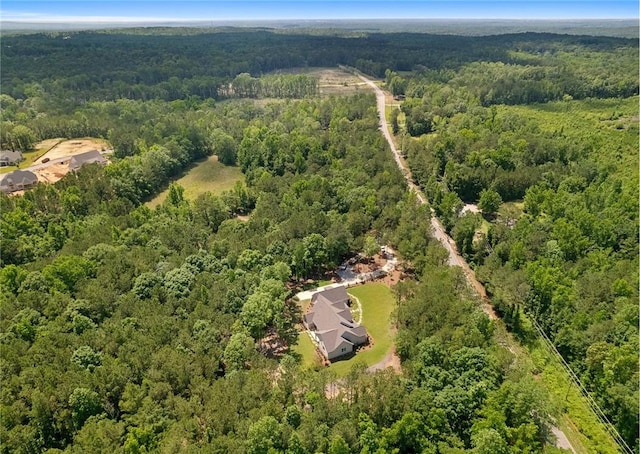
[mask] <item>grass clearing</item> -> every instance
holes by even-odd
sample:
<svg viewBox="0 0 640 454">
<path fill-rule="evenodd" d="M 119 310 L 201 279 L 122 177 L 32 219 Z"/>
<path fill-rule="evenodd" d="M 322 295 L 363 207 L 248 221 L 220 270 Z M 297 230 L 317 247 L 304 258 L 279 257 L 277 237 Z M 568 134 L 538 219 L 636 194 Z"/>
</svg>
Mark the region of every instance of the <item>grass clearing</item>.
<svg viewBox="0 0 640 454">
<path fill-rule="evenodd" d="M 487 221 L 487 220 L 483 218 L 477 231 L 483 233 L 485 236 L 488 235 L 489 230 L 491 226 L 491 223 Z"/>
<path fill-rule="evenodd" d="M 184 188 L 184 198 L 194 200 L 198 195 L 208 192 L 215 194 L 219 194 L 224 191 L 232 189 L 237 181 L 242 181 L 244 177 L 239 168 L 235 167 L 226 166 L 218 162 L 217 156 L 211 156 L 205 160 L 198 163 L 193 167 L 184 175 L 175 182 L 179 184 Z M 168 188 L 152 200 L 147 202 L 147 206 L 152 209 L 163 203 L 168 194 Z"/>
<path fill-rule="evenodd" d="M 389 287 L 380 283 L 370 283 L 348 289 L 348 293 L 358 298 L 361 302 L 363 313 L 362 323 L 373 340 L 373 345 L 366 349 L 359 352 L 353 357 L 347 360 L 337 361 L 329 367 L 339 377 L 347 375 L 355 362 L 364 363 L 368 367 L 380 362 L 392 348 L 394 336 L 391 317 L 395 307 L 395 299 Z"/>
<path fill-rule="evenodd" d="M 517 369 L 526 373 L 532 374 L 536 380 L 546 392 L 550 406 L 549 411 L 556 419 L 558 427 L 563 431 L 578 454 L 585 454 L 594 452 L 611 454 L 619 452 L 613 439 L 607 432 L 604 426 L 597 418 L 575 384 L 570 379 L 557 357 L 537 334 L 532 334 L 525 346 L 516 341 L 506 330 L 503 324 L 499 323 L 496 332 L 496 343 L 509 346 L 517 355 Z M 521 324 L 524 332 L 535 332 L 530 319 L 525 315 L 521 313 Z"/>
<path fill-rule="evenodd" d="M 586 454 L 595 452 L 611 454 L 619 452 L 614 441 L 597 418 L 576 386 L 571 380 L 557 358 L 536 333 L 524 346 L 517 341 L 500 320 L 496 325 L 494 336 L 495 344 L 506 346 L 515 356 L 513 369 L 524 374 L 531 374 L 547 396 L 549 406 L 547 410 L 556 420 L 557 425 L 565 434 L 577 454 Z M 534 329 L 530 320 L 523 314 L 521 320 L 524 331 L 530 331 Z"/>
<path fill-rule="evenodd" d="M 277 73 L 282 74 L 304 74 L 309 76 L 318 78 L 318 83 L 319 91 L 321 96 L 339 95 L 347 95 L 355 93 L 361 90 L 367 90 L 363 86 L 363 82 L 355 75 L 339 68 L 331 67 L 297 67 L 299 68 L 284 69 L 273 72 L 273 74 Z"/>
<path fill-rule="evenodd" d="M 577 453 L 588 453 L 592 452 L 605 453 L 615 453 L 619 452 L 616 445 L 601 423 L 597 419 L 578 389 L 569 379 L 567 374 L 562 367 L 559 360 L 550 352 L 540 339 L 536 339 L 535 343 L 530 348 L 530 353 L 534 364 L 539 373 L 540 379 L 550 396 L 550 401 L 558 407 L 556 411 L 561 415 L 558 419 L 560 428 L 564 431 Z"/>
<path fill-rule="evenodd" d="M 524 202 L 505 202 L 499 207 L 498 214 L 498 218 L 505 221 L 510 219 L 514 221 L 518 219 L 523 215 L 524 211 Z"/>
<path fill-rule="evenodd" d="M 291 348 L 292 352 L 301 356 L 301 365 L 304 369 L 318 367 L 321 365 L 319 356 L 316 352 L 315 346 L 306 331 L 299 332 L 298 343 Z M 298 306 L 299 306 L 302 314 L 306 313 L 311 303 L 310 299 L 298 301 Z"/>
<path fill-rule="evenodd" d="M 320 365 L 320 359 L 316 351 L 315 346 L 306 332 L 299 332 L 298 342 L 292 349 L 293 352 L 298 354 L 302 357 L 301 364 L 302 368 L 306 369 L 313 368 Z"/>
</svg>

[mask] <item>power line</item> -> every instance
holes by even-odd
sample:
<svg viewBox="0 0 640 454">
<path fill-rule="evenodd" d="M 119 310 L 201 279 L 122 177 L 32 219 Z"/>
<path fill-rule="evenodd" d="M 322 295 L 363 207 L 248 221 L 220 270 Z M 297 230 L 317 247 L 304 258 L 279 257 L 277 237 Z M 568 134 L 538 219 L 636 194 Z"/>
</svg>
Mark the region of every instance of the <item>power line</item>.
<svg viewBox="0 0 640 454">
<path fill-rule="evenodd" d="M 586 399 L 587 403 L 606 430 L 612 437 L 621 450 L 629 454 L 634 454 L 634 452 L 619 433 L 604 413 L 567 362 L 562 356 L 548 336 L 532 316 L 531 321 L 546 345 L 560 361 L 560 363 L 573 383 L 577 386 L 582 396 Z"/>
</svg>

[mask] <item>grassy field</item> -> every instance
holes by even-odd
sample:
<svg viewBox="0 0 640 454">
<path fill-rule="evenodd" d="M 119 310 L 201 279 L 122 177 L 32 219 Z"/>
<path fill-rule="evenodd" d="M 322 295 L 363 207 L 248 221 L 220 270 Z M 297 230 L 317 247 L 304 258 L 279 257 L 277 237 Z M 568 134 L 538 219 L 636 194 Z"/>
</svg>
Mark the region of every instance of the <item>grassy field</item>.
<svg viewBox="0 0 640 454">
<path fill-rule="evenodd" d="M 186 173 L 186 174 L 176 181 L 179 184 L 185 189 L 184 194 L 185 198 L 190 199 L 195 199 L 198 195 L 208 192 L 218 194 L 223 191 L 232 189 L 237 181 L 242 181 L 243 176 L 239 168 L 226 166 L 218 162 L 217 156 L 211 156 L 207 160 L 199 162 Z M 162 203 L 166 199 L 168 192 L 168 188 L 152 200 L 147 203 L 147 207 L 154 208 Z"/>
<path fill-rule="evenodd" d="M 316 351 L 315 346 L 306 332 L 301 332 L 298 339 L 298 343 L 292 348 L 293 352 L 299 354 L 301 357 L 301 365 L 304 369 L 313 368 L 320 365 L 320 359 Z"/>
<path fill-rule="evenodd" d="M 536 380 L 545 390 L 548 397 L 550 406 L 548 410 L 556 419 L 558 427 L 564 432 L 577 454 L 600 453 L 614 453 L 619 452 L 614 441 L 597 418 L 575 384 L 570 381 L 568 374 L 563 368 L 559 360 L 552 351 L 550 347 L 545 344 L 540 336 L 536 335 L 524 346 L 515 340 L 512 335 L 507 333 L 505 326 L 501 321 L 496 324 L 495 340 L 497 344 L 509 346 L 509 350 L 516 355 L 514 369 L 534 376 Z M 530 331 L 534 329 L 526 315 L 521 314 L 521 322 L 524 330 Z"/>
<path fill-rule="evenodd" d="M 306 332 L 299 332 L 298 343 L 292 347 L 292 353 L 300 355 L 302 368 L 313 368 L 321 365 L 319 356 L 316 353 L 315 346 Z M 311 302 L 310 298 L 297 302 L 303 314 L 306 313 Z"/>
<path fill-rule="evenodd" d="M 553 355 L 547 346 L 538 338 L 535 343 L 529 347 L 530 354 L 536 369 L 539 373 L 538 377 L 548 392 L 552 403 L 557 407 L 555 411 L 559 415 L 558 424 L 565 434 L 578 454 L 595 452 L 602 453 L 614 453 L 619 452 L 616 445 L 610 435 L 606 432 L 605 428 L 597 419 L 578 389 L 569 379 L 567 374 L 562 367 L 558 358 Z"/>
<path fill-rule="evenodd" d="M 564 432 L 577 454 L 600 453 L 612 454 L 618 452 L 615 442 L 599 421 L 576 386 L 571 381 L 557 358 L 545 344 L 540 337 L 536 337 L 525 346 L 516 341 L 501 321 L 497 321 L 494 336 L 495 343 L 501 345 L 506 345 L 515 356 L 512 369 L 524 374 L 531 374 L 544 390 L 548 398 L 548 405 L 547 410 L 556 420 L 556 425 Z M 523 315 L 521 320 L 524 326 L 532 328 L 530 321 Z"/>
</svg>

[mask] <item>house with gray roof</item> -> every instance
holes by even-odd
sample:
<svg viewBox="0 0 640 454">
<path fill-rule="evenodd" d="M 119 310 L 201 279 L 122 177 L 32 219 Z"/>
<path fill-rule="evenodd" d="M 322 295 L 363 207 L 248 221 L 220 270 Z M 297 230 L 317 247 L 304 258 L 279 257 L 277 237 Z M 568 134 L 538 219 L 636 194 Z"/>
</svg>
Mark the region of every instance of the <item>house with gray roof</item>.
<svg viewBox="0 0 640 454">
<path fill-rule="evenodd" d="M 24 160 L 24 158 L 21 151 L 2 150 L 0 153 L 0 167 L 3 167 L 16 165 L 20 162 Z"/>
<path fill-rule="evenodd" d="M 15 170 L 15 171 L 5 174 L 0 177 L 0 190 L 5 193 L 9 193 L 30 188 L 34 186 L 38 183 L 38 178 L 33 172 L 26 170 Z"/>
<path fill-rule="evenodd" d="M 366 343 L 368 339 L 365 327 L 354 322 L 349 307 L 350 302 L 349 297 L 344 287 L 337 287 L 314 294 L 312 298 L 312 308 L 303 318 L 304 324 L 311 333 L 323 355 L 329 360 L 353 354 L 358 346 Z"/>
<path fill-rule="evenodd" d="M 103 165 L 107 163 L 107 159 L 102 156 L 98 150 L 93 150 L 84 153 L 78 154 L 73 156 L 69 162 L 69 170 L 74 171 L 78 170 L 83 166 L 87 164 L 99 163 Z"/>
</svg>

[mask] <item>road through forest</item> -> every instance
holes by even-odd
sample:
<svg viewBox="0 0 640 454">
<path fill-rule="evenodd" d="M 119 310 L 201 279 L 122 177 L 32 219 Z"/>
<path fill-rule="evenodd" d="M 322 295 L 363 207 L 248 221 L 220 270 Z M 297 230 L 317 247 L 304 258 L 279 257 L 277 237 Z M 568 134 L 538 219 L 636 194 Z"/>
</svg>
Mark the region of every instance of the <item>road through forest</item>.
<svg viewBox="0 0 640 454">
<path fill-rule="evenodd" d="M 480 296 L 483 302 L 482 308 L 487 315 L 494 321 L 498 318 L 493 308 L 490 304 L 484 286 L 476 279 L 474 271 L 470 268 L 468 264 L 458 252 L 452 239 L 447 233 L 431 208 L 431 218 L 432 232 L 433 236 L 441 242 L 449 253 L 449 266 L 458 266 L 462 268 L 468 282 Z M 415 184 L 408 166 L 396 147 L 389 129 L 385 114 L 386 106 L 386 95 L 374 82 L 359 74 L 358 77 L 375 91 L 377 102 L 377 107 L 380 119 L 380 128 L 390 147 L 393 153 L 394 158 L 405 178 L 410 191 L 414 193 L 420 204 L 426 204 L 427 200 L 425 196 L 422 192 Z"/>
<path fill-rule="evenodd" d="M 482 308 L 492 321 L 499 319 L 490 303 L 483 285 L 476 279 L 475 274 L 464 259 L 458 252 L 452 239 L 446 232 L 444 228 L 431 208 L 431 222 L 433 236 L 440 241 L 449 253 L 449 266 L 460 266 L 463 270 L 467 280 L 480 296 L 482 300 Z M 415 184 L 408 166 L 396 147 L 389 129 L 386 119 L 386 94 L 374 82 L 358 73 L 360 79 L 375 91 L 380 121 L 380 128 L 388 143 L 393 153 L 395 161 L 406 179 L 410 191 L 414 193 L 420 204 L 427 204 L 427 198 Z M 556 437 L 556 447 L 576 452 L 566 436 L 558 427 L 552 426 L 553 433 Z"/>
</svg>

